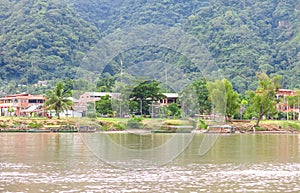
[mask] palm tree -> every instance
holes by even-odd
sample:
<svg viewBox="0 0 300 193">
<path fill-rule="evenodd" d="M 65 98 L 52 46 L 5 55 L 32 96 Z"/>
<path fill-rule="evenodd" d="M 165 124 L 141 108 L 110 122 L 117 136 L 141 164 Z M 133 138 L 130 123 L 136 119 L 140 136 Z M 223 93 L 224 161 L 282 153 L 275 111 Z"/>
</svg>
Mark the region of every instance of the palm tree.
<svg viewBox="0 0 300 193">
<path fill-rule="evenodd" d="M 45 105 L 50 109 L 54 109 L 58 118 L 59 120 L 60 118 L 60 114 L 62 111 L 70 109 L 73 105 L 73 102 L 69 99 L 67 97 L 71 96 L 71 90 L 66 90 L 62 82 L 58 82 L 56 86 L 53 90 L 47 90 L 46 93 L 46 100 Z"/>
</svg>

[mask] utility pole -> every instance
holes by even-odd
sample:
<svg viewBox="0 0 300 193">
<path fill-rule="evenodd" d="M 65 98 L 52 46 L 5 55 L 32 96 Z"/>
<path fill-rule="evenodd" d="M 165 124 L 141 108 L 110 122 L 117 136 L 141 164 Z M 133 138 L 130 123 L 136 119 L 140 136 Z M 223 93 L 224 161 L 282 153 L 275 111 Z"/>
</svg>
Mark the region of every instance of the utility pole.
<svg viewBox="0 0 300 193">
<path fill-rule="evenodd" d="M 140 111 L 142 117 L 142 99 L 140 97 Z"/>
<path fill-rule="evenodd" d="M 121 69 L 121 73 L 120 71 L 121 75 L 120 73 L 121 77 L 120 76 L 121 79 L 121 86 L 122 88 L 122 83 L 123 69 L 123 65 L 122 54 L 121 57 L 121 61 L 120 59 Z M 119 104 L 120 102 L 119 108 L 119 112 L 120 110 L 119 115 L 120 113 L 120 118 L 122 118 L 122 99 L 119 98 Z"/>
</svg>

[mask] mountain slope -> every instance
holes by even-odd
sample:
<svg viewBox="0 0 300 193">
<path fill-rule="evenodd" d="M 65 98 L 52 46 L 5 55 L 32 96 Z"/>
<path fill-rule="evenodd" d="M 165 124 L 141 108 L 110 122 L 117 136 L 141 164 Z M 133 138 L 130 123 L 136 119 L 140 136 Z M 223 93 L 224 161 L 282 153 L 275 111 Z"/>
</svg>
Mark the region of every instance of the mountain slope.
<svg viewBox="0 0 300 193">
<path fill-rule="evenodd" d="M 37 80 L 60 79 L 67 77 L 74 78 L 75 73 L 82 64 L 81 60 L 91 48 L 104 37 L 120 29 L 132 26 L 152 23 L 172 27 L 183 28 L 185 32 L 193 35 L 206 47 L 219 70 L 225 77 L 232 81 L 234 88 L 241 92 L 256 87 L 256 73 L 263 70 L 269 74 L 279 74 L 283 76 L 282 85 L 287 88 L 300 88 L 300 34 L 299 30 L 300 22 L 300 0 L 294 0 L 204 0 L 153 0 L 149 1 L 119 0 L 49 0 L 1 0 L 0 5 L 0 63 L 1 79 L 5 82 L 13 81 L 17 84 L 30 83 L 36 83 Z M 130 50 L 122 54 L 126 63 L 139 63 L 144 61 L 159 60 L 171 62 L 195 73 L 190 62 L 185 60 L 180 63 L 175 59 L 180 57 L 174 54 L 172 50 L 156 48 L 150 46 Z M 117 64 L 113 60 L 112 65 Z"/>
<path fill-rule="evenodd" d="M 81 58 L 88 49 L 92 45 L 100 38 L 100 33 L 97 28 L 80 18 L 77 13 L 68 6 L 57 1 L 34 0 L 8 1 L 1 1 L 0 8 L 0 12 L 4 13 L 0 24 L 1 28 L 0 45 L 0 54 L 1 58 L 0 62 L 1 78 L 5 80 L 22 79 L 30 83 L 34 83 L 38 80 L 51 79 L 57 77 L 67 76 L 72 77 L 75 67 L 79 65 Z"/>
<path fill-rule="evenodd" d="M 299 60 L 299 52 L 300 48 L 298 39 L 299 37 L 299 1 L 287 0 L 288 1 L 272 0 L 265 1 L 249 0 L 240 1 L 236 0 L 227 1 L 223 0 L 216 0 L 208 7 L 195 15 L 190 16 L 188 24 L 186 26 L 187 30 L 193 33 L 201 40 L 205 42 L 216 61 L 220 69 L 224 70 L 224 76 L 232 80 L 235 87 L 241 91 L 247 89 L 254 89 L 255 72 L 264 71 L 268 73 L 273 73 L 280 74 L 295 80 L 299 85 L 299 69 L 297 74 L 292 74 L 290 70 L 294 68 Z M 295 84 L 291 85 L 289 81 L 284 80 L 282 83 L 286 87 L 300 87 Z"/>
</svg>

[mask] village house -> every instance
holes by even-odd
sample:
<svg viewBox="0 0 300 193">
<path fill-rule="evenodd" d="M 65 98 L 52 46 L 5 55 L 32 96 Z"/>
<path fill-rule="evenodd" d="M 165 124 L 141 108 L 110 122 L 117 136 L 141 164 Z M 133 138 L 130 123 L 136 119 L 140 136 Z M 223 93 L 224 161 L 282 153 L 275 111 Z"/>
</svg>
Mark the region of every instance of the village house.
<svg viewBox="0 0 300 193">
<path fill-rule="evenodd" d="M 103 97 L 107 95 L 111 98 L 114 99 L 118 99 L 118 98 L 120 95 L 120 93 L 101 92 L 100 92 L 86 92 L 82 94 L 76 102 L 75 104 L 74 102 L 74 110 L 79 112 L 83 112 L 87 111 L 88 103 L 94 103 L 98 101 Z"/>
<path fill-rule="evenodd" d="M 108 95 L 111 99 L 115 99 L 118 100 L 120 96 L 120 93 L 102 92 L 84 92 L 79 98 L 78 102 L 75 104 L 74 105 L 74 110 L 81 112 L 87 111 L 88 102 L 89 103 L 94 103 L 100 100 L 101 98 L 102 97 Z M 177 103 L 178 97 L 178 93 L 163 93 L 166 97 L 166 98 L 161 100 L 159 103 L 160 106 L 167 106 L 172 103 Z"/>
<path fill-rule="evenodd" d="M 168 106 L 169 104 L 173 103 L 177 103 L 178 101 L 179 96 L 178 93 L 162 93 L 167 97 L 165 98 L 160 101 L 160 105 Z"/>
<path fill-rule="evenodd" d="M 286 89 L 279 89 L 276 94 L 276 97 L 278 102 L 276 106 L 276 108 L 278 112 L 289 113 L 297 113 L 298 115 L 298 120 L 300 120 L 300 117 L 299 104 L 295 105 L 294 103 L 293 105 L 289 102 L 288 97 L 295 96 L 297 96 L 296 92 L 294 90 Z M 288 115 L 287 118 L 288 120 Z"/>
<path fill-rule="evenodd" d="M 45 97 L 41 95 L 32 95 L 25 93 L 21 94 L 18 94 L 10 95 L 0 98 L 0 108 L 1 116 L 8 116 L 12 115 L 17 116 L 25 116 L 33 113 L 42 114 L 44 113 L 42 107 L 45 101 Z"/>
</svg>

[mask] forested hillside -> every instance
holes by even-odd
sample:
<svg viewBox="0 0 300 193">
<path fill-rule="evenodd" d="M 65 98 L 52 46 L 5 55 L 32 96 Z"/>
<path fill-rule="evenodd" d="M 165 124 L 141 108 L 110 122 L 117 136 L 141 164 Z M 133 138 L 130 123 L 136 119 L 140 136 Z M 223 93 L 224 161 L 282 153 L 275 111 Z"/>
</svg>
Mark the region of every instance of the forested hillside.
<svg viewBox="0 0 300 193">
<path fill-rule="evenodd" d="M 256 72 L 263 71 L 283 75 L 282 85 L 287 88 L 300 88 L 300 34 L 299 30 L 300 22 L 300 0 L 194 0 L 154 0 L 150 1 L 118 0 L 22 0 L 1 0 L 0 5 L 0 67 L 2 83 L 2 87 L 12 82 L 16 85 L 20 84 L 35 83 L 39 80 L 73 78 L 82 63 L 82 59 L 89 50 L 93 46 L 103 38 L 117 30 L 136 25 L 142 25 L 150 23 L 181 28 L 187 33 L 194 35 L 205 46 L 224 77 L 232 81 L 234 88 L 241 92 L 256 88 Z M 143 47 L 142 50 L 135 49 L 123 54 L 127 63 L 138 63 L 146 60 L 150 61 L 153 54 L 153 60 L 174 61 L 174 65 L 183 66 L 187 72 L 192 71 L 188 66 L 193 64 L 186 60 L 176 61 L 178 54 L 173 55 L 175 59 L 170 59 L 173 51 L 163 48 L 151 47 L 147 48 Z M 107 68 L 110 73 L 116 73 L 111 62 L 113 68 Z M 95 77 L 101 76 L 98 73 Z"/>
<path fill-rule="evenodd" d="M 99 30 L 88 22 L 84 20 L 69 6 L 58 1 L 52 0 L 42 1 L 44 0 L 1 0 L 0 5 L 0 26 L 1 30 L 0 43 L 0 63 L 1 77 L 3 81 L 8 82 L 16 79 L 18 84 L 35 83 L 39 80 L 46 80 L 65 76 L 70 77 L 76 72 L 76 67 L 78 67 L 81 59 L 84 54 L 101 36 Z"/>
<path fill-rule="evenodd" d="M 226 78 L 230 79 L 238 90 L 254 89 L 255 75 L 256 71 L 264 71 L 268 73 L 275 73 L 283 76 L 283 80 L 282 84 L 286 87 L 292 88 L 299 87 L 300 66 L 300 34 L 299 30 L 300 22 L 300 7 L 299 0 L 268 0 L 264 1 L 252 0 L 217 0 L 208 7 L 190 16 L 189 21 L 186 25 L 186 30 L 196 35 L 201 41 L 206 42 L 210 52 L 215 59 L 220 69 L 223 69 Z"/>
</svg>

